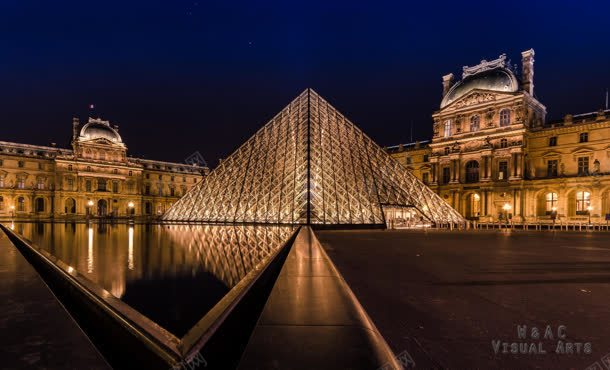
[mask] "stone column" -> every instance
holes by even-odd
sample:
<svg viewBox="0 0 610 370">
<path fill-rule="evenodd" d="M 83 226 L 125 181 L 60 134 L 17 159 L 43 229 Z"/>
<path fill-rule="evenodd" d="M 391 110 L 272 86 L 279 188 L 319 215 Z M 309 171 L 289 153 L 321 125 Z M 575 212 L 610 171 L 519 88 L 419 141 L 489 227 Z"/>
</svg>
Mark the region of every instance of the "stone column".
<svg viewBox="0 0 610 370">
<path fill-rule="evenodd" d="M 436 184 L 437 182 L 437 163 L 432 163 L 431 166 L 432 167 L 431 172 L 432 177 L 431 182 L 431 184 Z"/>
</svg>

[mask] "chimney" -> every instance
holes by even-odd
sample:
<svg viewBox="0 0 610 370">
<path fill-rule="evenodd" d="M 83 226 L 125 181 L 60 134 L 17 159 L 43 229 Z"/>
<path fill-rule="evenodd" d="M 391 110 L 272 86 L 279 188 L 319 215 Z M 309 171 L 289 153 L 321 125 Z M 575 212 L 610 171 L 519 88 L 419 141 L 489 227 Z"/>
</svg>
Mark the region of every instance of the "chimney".
<svg viewBox="0 0 610 370">
<path fill-rule="evenodd" d="M 79 120 L 79 118 L 75 117 L 74 116 L 72 121 L 73 129 L 73 139 L 77 139 L 76 138 L 78 135 L 78 127 L 80 123 Z"/>
<path fill-rule="evenodd" d="M 451 73 L 448 74 L 442 77 L 443 83 L 443 97 L 445 96 L 454 83 L 454 75 Z"/>
<path fill-rule="evenodd" d="M 533 48 L 528 50 L 521 53 L 522 57 L 522 81 L 523 89 L 528 92 L 533 97 L 534 87 L 533 79 L 534 75 L 534 56 L 535 54 Z"/>
</svg>

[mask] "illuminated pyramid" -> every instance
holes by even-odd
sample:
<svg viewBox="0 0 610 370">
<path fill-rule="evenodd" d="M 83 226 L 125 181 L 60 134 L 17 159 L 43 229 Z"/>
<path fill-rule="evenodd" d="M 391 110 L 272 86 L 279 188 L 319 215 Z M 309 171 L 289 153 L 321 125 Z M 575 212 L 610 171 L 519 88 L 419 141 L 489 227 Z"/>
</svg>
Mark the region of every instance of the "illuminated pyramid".
<svg viewBox="0 0 610 370">
<path fill-rule="evenodd" d="M 296 224 L 354 225 L 358 224 L 385 225 L 383 206 L 413 207 L 434 223 L 463 223 L 462 216 L 390 156 L 359 129 L 311 89 L 307 89 L 288 105 L 182 198 L 172 206 L 164 216 L 165 220 L 176 221 Z"/>
</svg>

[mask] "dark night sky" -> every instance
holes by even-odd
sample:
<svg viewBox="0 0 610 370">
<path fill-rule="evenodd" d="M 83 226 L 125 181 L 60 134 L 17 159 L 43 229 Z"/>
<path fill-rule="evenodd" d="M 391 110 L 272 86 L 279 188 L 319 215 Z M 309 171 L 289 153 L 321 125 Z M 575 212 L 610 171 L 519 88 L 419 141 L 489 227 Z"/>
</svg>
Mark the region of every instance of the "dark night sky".
<svg viewBox="0 0 610 370">
<path fill-rule="evenodd" d="M 197 149 L 213 165 L 232 151 L 306 87 L 312 87 L 383 146 L 409 141 L 409 122 L 414 122 L 414 139 L 427 139 L 431 132 L 431 115 L 440 102 L 441 76 L 449 72 L 459 74 L 463 65 L 472 65 L 505 52 L 513 62 L 520 62 L 520 52 L 531 47 L 536 51 L 535 75 L 536 95 L 547 107 L 550 118 L 596 110 L 603 106 L 605 89 L 610 86 L 610 1 L 509 1 L 423 2 L 297 1 L 155 1 L 53 1 L 1 0 L 0 5 L 0 140 L 46 145 L 53 141 L 68 147 L 73 114 L 86 119 L 90 102 L 97 106 L 93 114 L 117 123 L 131 155 L 157 159 L 180 161 Z"/>
</svg>

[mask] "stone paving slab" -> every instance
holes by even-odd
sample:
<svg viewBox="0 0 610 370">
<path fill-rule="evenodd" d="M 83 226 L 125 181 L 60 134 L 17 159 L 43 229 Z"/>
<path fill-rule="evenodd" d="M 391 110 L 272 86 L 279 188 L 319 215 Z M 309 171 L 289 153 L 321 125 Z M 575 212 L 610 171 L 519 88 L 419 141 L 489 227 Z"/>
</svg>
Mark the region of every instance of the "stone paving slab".
<svg viewBox="0 0 610 370">
<path fill-rule="evenodd" d="M 106 370 L 111 368 L 57 300 L 35 270 L 17 250 L 4 233 L 0 231 L 0 334 L 0 369 L 77 369 Z"/>
</svg>

